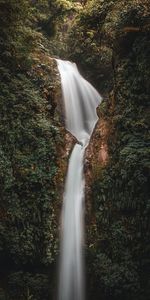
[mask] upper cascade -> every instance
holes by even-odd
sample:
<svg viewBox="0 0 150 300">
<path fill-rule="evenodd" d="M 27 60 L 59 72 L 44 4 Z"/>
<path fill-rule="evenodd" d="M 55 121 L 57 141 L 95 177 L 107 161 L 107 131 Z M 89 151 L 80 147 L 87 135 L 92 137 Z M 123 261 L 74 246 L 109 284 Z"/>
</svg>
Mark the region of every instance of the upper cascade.
<svg viewBox="0 0 150 300">
<path fill-rule="evenodd" d="M 84 145 L 87 145 L 93 130 L 98 118 L 96 111 L 96 107 L 100 104 L 102 98 L 93 86 L 86 80 L 81 76 L 75 63 L 70 62 L 57 59 L 58 68 L 61 76 L 61 80 L 63 96 L 65 109 L 65 117 L 66 129 L 73 135 L 74 135 L 79 142 Z"/>
</svg>

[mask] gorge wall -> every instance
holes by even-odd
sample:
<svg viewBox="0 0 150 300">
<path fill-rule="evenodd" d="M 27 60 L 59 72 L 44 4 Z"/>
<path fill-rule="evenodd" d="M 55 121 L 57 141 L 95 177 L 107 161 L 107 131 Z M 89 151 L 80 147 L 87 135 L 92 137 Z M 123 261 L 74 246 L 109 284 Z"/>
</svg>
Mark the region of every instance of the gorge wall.
<svg viewBox="0 0 150 300">
<path fill-rule="evenodd" d="M 117 300 L 148 300 L 150 289 L 148 281 L 150 260 L 149 255 L 149 241 L 148 237 L 149 227 L 148 176 L 149 172 L 148 163 L 148 112 L 150 67 L 150 24 L 149 1 L 135 0 L 123 1 L 89 0 L 84 7 L 74 1 L 28 1 L 0 1 L 0 49 L 1 53 L 0 64 L 0 108 L 0 194 L 0 300 L 55 299 L 56 281 L 56 271 L 58 252 L 58 230 L 64 181 L 68 157 L 75 141 L 64 129 L 61 102 L 60 80 L 55 61 L 50 58 L 59 55 L 63 58 L 75 61 L 83 74 L 103 95 L 103 101 L 98 110 L 99 120 L 87 151 L 85 159 L 86 191 L 86 263 L 88 299 Z"/>
<path fill-rule="evenodd" d="M 148 180 L 148 139 L 149 119 L 148 104 L 150 91 L 149 87 L 150 43 L 150 18 L 148 1 L 89 1 L 85 10 L 83 10 L 70 31 L 69 41 L 71 58 L 79 64 L 82 71 L 103 95 L 104 99 L 99 109 L 100 118 L 87 153 L 85 169 L 87 176 L 87 253 L 88 275 L 89 299 L 148 299 L 149 289 L 148 277 L 149 255 L 149 243 L 148 233 L 149 229 Z"/>
<path fill-rule="evenodd" d="M 60 81 L 56 63 L 51 57 L 48 37 L 44 31 L 45 20 L 49 17 L 52 9 L 58 10 L 53 1 L 41 8 L 40 1 L 32 6 L 30 1 L 0 1 L 0 109 L 0 299 L 52 299 L 55 288 L 55 276 L 52 276 L 58 252 L 58 223 L 60 207 L 61 182 L 63 188 L 63 176 L 62 155 L 64 147 L 64 130 L 60 118 L 58 99 L 60 99 Z M 51 37 L 51 25 L 48 33 Z"/>
</svg>

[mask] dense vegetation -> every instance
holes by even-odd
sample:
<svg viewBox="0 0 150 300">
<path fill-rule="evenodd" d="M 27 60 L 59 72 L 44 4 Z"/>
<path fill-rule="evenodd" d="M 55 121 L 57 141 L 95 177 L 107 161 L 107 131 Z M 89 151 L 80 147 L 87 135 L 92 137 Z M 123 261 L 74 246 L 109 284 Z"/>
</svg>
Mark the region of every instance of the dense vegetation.
<svg viewBox="0 0 150 300">
<path fill-rule="evenodd" d="M 0 1 L 0 40 L 1 44 L 0 67 L 0 187 L 1 194 L 0 199 L 0 258 L 1 268 L 0 299 L 41 299 L 44 295 L 44 299 L 49 299 L 52 291 L 50 273 L 56 260 L 58 239 L 57 235 L 58 227 L 55 209 L 58 198 L 58 190 L 57 177 L 58 162 L 57 151 L 63 145 L 61 134 L 59 117 L 55 109 L 59 91 L 59 83 L 57 75 L 56 63 L 50 59 L 50 51 L 47 40 L 42 33 L 45 29 L 45 20 L 51 20 L 48 34 L 50 35 L 53 30 L 55 20 L 53 10 L 57 11 L 58 7 L 52 1 L 48 2 L 38 1 L 37 5 L 32 5 L 31 1 Z"/>
<path fill-rule="evenodd" d="M 149 69 L 150 63 L 150 18 L 148 1 L 112 1 L 89 1 L 86 7 L 77 18 L 70 31 L 68 40 L 71 58 L 79 63 L 86 75 L 105 96 L 101 108 L 101 117 L 108 121 L 111 127 L 110 134 L 108 138 L 109 158 L 107 165 L 98 167 L 96 161 L 96 168 L 92 184 L 94 207 L 96 221 L 93 225 L 87 224 L 88 232 L 87 260 L 89 276 L 90 294 L 89 299 L 148 299 L 150 291 L 149 276 L 150 259 L 149 254 L 150 247 L 149 240 L 149 183 L 148 179 L 149 169 L 149 119 L 148 106 L 150 90 L 149 85 L 150 73 Z"/>
<path fill-rule="evenodd" d="M 150 261 L 149 226 L 149 215 L 150 205 L 148 197 L 149 182 L 148 113 L 150 66 L 150 17 L 148 0 L 114 0 L 110 1 L 104 0 L 71 1 L 67 0 L 19 0 L 0 0 L 0 189 L 1 193 L 0 198 L 0 300 L 27 300 L 56 299 L 55 290 L 55 270 L 58 251 L 58 219 L 61 194 L 59 188 L 64 172 L 60 162 L 60 154 L 64 145 L 64 133 L 59 115 L 60 84 L 55 62 L 50 57 L 59 56 L 76 61 L 82 73 L 94 84 L 104 97 L 100 110 L 102 118 L 109 121 L 111 128 L 108 139 L 109 159 L 106 165 L 95 166 L 91 188 L 93 195 L 91 201 L 93 207 L 92 211 L 94 222 L 87 224 L 87 240 L 86 251 L 88 290 L 88 299 L 117 300 L 148 300 L 150 291 L 149 274 Z"/>
</svg>

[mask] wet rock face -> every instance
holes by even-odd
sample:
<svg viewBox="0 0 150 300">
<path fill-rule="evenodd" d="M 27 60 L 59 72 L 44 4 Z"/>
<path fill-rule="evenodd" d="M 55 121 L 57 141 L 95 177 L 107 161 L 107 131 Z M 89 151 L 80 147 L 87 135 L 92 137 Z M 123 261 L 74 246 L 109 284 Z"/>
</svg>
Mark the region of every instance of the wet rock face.
<svg viewBox="0 0 150 300">
<path fill-rule="evenodd" d="M 148 291 L 147 271 L 149 266 L 144 260 L 148 255 L 148 236 L 146 232 L 148 216 L 148 154 L 147 150 L 148 138 L 148 106 L 150 90 L 149 85 L 149 78 L 150 50 L 149 1 L 134 0 L 136 1 L 110 1 L 114 4 L 107 10 L 107 16 L 98 19 L 104 22 L 98 34 L 95 28 L 94 36 L 101 35 L 101 45 L 97 39 L 99 46 L 104 44 L 111 48 L 111 68 L 109 68 L 112 78 L 110 89 L 105 89 L 103 101 L 99 109 L 100 120 L 98 122 L 86 152 L 85 163 L 86 185 L 86 242 L 88 273 L 89 299 L 99 299 L 99 294 L 104 299 L 135 299 L 137 294 L 141 300 L 147 299 Z M 83 55 L 82 68 L 84 63 L 89 67 L 87 57 L 92 61 L 93 50 L 86 40 L 85 55 Z M 97 82 L 97 86 L 101 92 L 100 74 L 102 70 L 99 63 L 99 70 L 94 67 L 88 71 L 93 72 Z M 82 19 L 81 28 L 87 33 L 87 21 Z M 88 30 L 93 26 L 91 21 Z M 143 265 L 138 265 L 141 260 Z M 96 1 L 101 3 L 106 1 Z M 94 14 L 90 20 L 94 19 Z"/>
</svg>

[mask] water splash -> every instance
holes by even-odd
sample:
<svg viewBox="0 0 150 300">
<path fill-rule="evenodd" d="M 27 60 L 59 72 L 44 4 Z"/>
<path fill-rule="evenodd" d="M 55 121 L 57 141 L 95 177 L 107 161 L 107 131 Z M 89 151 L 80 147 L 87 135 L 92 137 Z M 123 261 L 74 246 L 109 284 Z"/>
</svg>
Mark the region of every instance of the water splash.
<svg viewBox="0 0 150 300">
<path fill-rule="evenodd" d="M 62 214 L 62 227 L 60 268 L 59 291 L 59 300 L 84 300 L 85 297 L 84 292 L 84 273 L 83 244 L 84 240 L 83 219 L 84 191 L 85 185 L 83 171 L 83 163 L 85 150 L 89 142 L 93 130 L 98 119 L 96 111 L 96 107 L 101 103 L 101 97 L 92 85 L 81 76 L 75 64 L 68 61 L 64 61 L 57 59 L 58 68 L 61 76 L 61 81 L 65 112 L 65 118 L 66 128 L 71 134 L 75 136 L 79 143 L 76 143 L 74 147 L 70 158 L 69 163 L 65 186 Z"/>
</svg>

